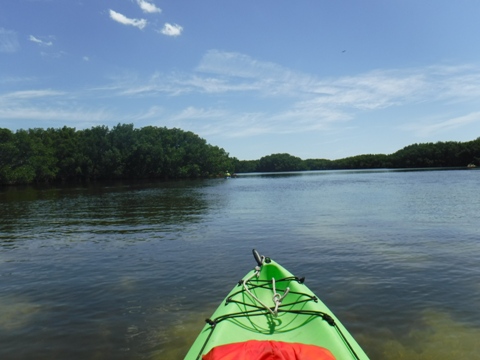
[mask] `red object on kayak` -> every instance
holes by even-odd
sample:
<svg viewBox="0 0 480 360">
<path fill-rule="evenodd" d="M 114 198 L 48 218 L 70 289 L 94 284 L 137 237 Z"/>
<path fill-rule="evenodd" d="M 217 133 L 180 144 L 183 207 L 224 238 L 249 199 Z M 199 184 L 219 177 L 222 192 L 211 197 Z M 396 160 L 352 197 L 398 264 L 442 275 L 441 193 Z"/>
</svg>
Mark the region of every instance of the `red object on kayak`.
<svg viewBox="0 0 480 360">
<path fill-rule="evenodd" d="M 215 347 L 206 355 L 201 358 L 204 360 L 335 360 L 333 354 L 327 349 L 319 346 L 296 343 L 291 343 L 276 341 L 268 341 L 248 340 L 250 341 L 222 345 Z"/>
</svg>

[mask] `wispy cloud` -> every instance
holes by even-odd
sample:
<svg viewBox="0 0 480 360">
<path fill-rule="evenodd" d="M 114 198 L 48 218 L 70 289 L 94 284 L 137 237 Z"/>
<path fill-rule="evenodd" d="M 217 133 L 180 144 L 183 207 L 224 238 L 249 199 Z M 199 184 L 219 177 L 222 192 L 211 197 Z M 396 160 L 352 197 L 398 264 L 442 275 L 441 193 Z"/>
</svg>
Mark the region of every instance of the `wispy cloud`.
<svg viewBox="0 0 480 360">
<path fill-rule="evenodd" d="M 17 52 L 20 48 L 20 46 L 16 32 L 2 28 L 0 28 L 0 53 L 13 53 Z"/>
<path fill-rule="evenodd" d="M 421 137 L 429 137 L 436 134 L 449 132 L 467 125 L 474 123 L 480 123 L 480 111 L 476 112 L 473 112 L 466 115 L 455 117 L 448 118 L 444 120 L 440 119 L 436 119 L 436 121 L 428 120 L 430 121 L 423 121 L 419 123 L 412 123 L 404 125 L 399 127 L 400 129 L 415 133 L 416 136 Z"/>
<path fill-rule="evenodd" d="M 55 51 L 51 52 L 43 51 L 40 52 L 40 55 L 45 58 L 55 59 L 59 59 L 65 56 L 67 56 L 67 52 L 61 50 L 59 51 Z"/>
<path fill-rule="evenodd" d="M 183 31 L 183 27 L 177 24 L 175 24 L 165 23 L 163 28 L 160 31 L 162 34 L 175 37 L 181 35 L 182 31 Z"/>
<path fill-rule="evenodd" d="M 147 20 L 146 19 L 142 19 L 128 18 L 124 15 L 115 11 L 110 9 L 109 11 L 110 17 L 113 20 L 121 24 L 126 25 L 132 26 L 136 27 L 140 29 L 144 29 L 145 28 L 147 24 Z"/>
<path fill-rule="evenodd" d="M 82 108 L 61 108 L 53 106 L 49 107 L 43 106 L 34 106 L 30 107 L 4 107 L 0 108 L 0 119 L 17 120 L 57 121 L 64 123 L 67 122 L 77 123 L 86 121 L 98 123 L 110 121 L 115 115 L 102 109 L 91 110 Z"/>
<path fill-rule="evenodd" d="M 21 100 L 38 98 L 42 98 L 56 96 L 61 96 L 66 94 L 64 92 L 47 89 L 41 89 L 39 90 L 29 90 L 17 91 L 4 94 L 0 95 L 0 101 L 7 101 Z"/>
<path fill-rule="evenodd" d="M 4 76 L 0 77 L 0 84 L 22 84 L 29 83 L 35 81 L 36 78 L 32 77 L 25 77 L 7 76 Z"/>
<path fill-rule="evenodd" d="M 202 58 L 196 69 L 199 72 L 208 73 L 232 77 L 245 78 L 256 78 L 259 76 L 263 77 L 267 74 L 271 76 L 281 75 L 283 78 L 286 73 L 292 72 L 286 68 L 272 62 L 259 61 L 247 55 L 234 52 L 228 52 L 216 50 L 209 50 Z"/>
<path fill-rule="evenodd" d="M 202 59 L 195 71 L 207 74 L 209 78 L 213 76 L 223 79 L 223 83 L 228 84 L 248 83 L 258 90 L 263 96 L 276 97 L 286 96 L 304 99 L 301 101 L 309 101 L 313 104 L 329 104 L 336 107 L 341 106 L 368 109 L 390 106 L 399 101 L 399 99 L 414 95 L 417 91 L 422 91 L 426 80 L 422 72 L 413 71 L 374 71 L 354 76 L 322 79 L 312 75 L 294 71 L 270 62 L 261 62 L 243 54 L 224 52 L 214 50 L 208 52 Z M 235 90 L 235 86 L 224 86 L 224 89 Z"/>
<path fill-rule="evenodd" d="M 243 54 L 215 51 L 208 51 L 191 73 L 155 73 L 149 78 L 128 77 L 111 86 L 110 91 L 114 96 L 152 98 L 164 95 L 179 97 L 192 95 L 206 103 L 217 103 L 217 107 L 207 108 L 190 106 L 182 110 L 165 110 L 164 114 L 172 123 L 185 124 L 186 128 L 197 129 L 203 126 L 201 134 L 225 131 L 224 136 L 242 136 L 266 133 L 292 133 L 317 131 L 339 127 L 361 126 L 361 122 L 382 110 L 402 110 L 406 106 L 423 106 L 441 108 L 447 104 L 476 101 L 480 95 L 480 68 L 473 66 L 433 66 L 420 68 L 376 70 L 351 76 L 323 78 L 286 68 L 274 63 L 259 61 Z M 406 131 L 421 133 L 443 132 L 456 126 L 464 126 L 473 122 L 477 112 L 467 116 L 461 112 L 463 108 L 457 108 L 454 117 L 448 118 L 445 112 L 433 123 L 415 127 L 402 127 Z M 406 121 L 395 116 L 384 119 L 386 125 L 395 121 Z"/>
<path fill-rule="evenodd" d="M 228 109 L 210 108 L 189 106 L 177 112 L 170 114 L 163 114 L 162 121 L 172 127 L 181 127 L 190 129 L 204 136 L 215 136 L 220 135 L 224 137 L 239 137 L 257 135 L 270 132 L 270 126 L 266 123 L 268 120 L 263 113 L 234 112 Z"/>
<path fill-rule="evenodd" d="M 8 120 L 49 121 L 59 122 L 63 124 L 71 122 L 76 124 L 87 121 L 98 123 L 108 121 L 115 115 L 106 110 L 96 108 L 90 109 L 78 104 L 74 101 L 64 101 L 75 97 L 73 95 L 62 91 L 57 91 L 49 89 L 36 89 L 34 90 L 28 90 L 11 92 L 0 95 L 0 119 Z"/>
<path fill-rule="evenodd" d="M 52 43 L 54 42 L 50 41 L 43 40 L 39 38 L 32 35 L 30 35 L 29 38 L 30 41 L 38 44 L 42 46 L 51 46 L 54 44 Z"/>
<path fill-rule="evenodd" d="M 255 133 L 289 133 L 324 130 L 340 125 L 346 126 L 346 122 L 358 122 L 379 110 L 396 108 L 400 111 L 406 106 L 434 106 L 438 108 L 450 104 L 475 101 L 480 97 L 480 67 L 470 65 L 439 65 L 420 68 L 402 69 L 376 70 L 352 76 L 331 77 L 326 79 L 288 69 L 274 63 L 258 61 L 243 54 L 214 51 L 210 51 L 205 55 L 194 73 L 189 76 L 178 77 L 171 87 L 178 94 L 182 94 L 182 86 L 185 91 L 222 95 L 229 93 L 244 93 L 249 96 L 247 101 L 254 103 L 260 97 L 271 99 L 278 107 L 266 106 L 258 113 L 230 113 L 228 119 L 234 119 L 227 125 L 221 125 L 230 129 L 225 132 L 225 136 L 240 136 Z M 456 108 L 457 116 L 449 117 L 443 112 L 436 121 L 428 124 L 403 127 L 404 130 L 427 136 L 437 133 L 444 133 L 478 121 L 479 112 L 472 112 L 466 115 L 461 113 L 462 108 Z M 183 112 L 183 120 L 188 112 Z M 244 125 L 237 127 L 238 122 Z M 248 131 L 241 131 L 242 127 Z"/>
<path fill-rule="evenodd" d="M 53 115 L 55 105 L 58 109 L 58 113 L 72 119 L 84 113 L 109 122 L 125 119 L 151 123 L 160 119 L 165 126 L 180 127 L 193 131 L 203 136 L 239 137 L 270 133 L 277 134 L 329 131 L 362 126 L 371 117 L 388 114 L 381 123 L 393 131 L 401 130 L 425 137 L 448 132 L 480 122 L 480 111 L 477 104 L 480 96 L 480 67 L 471 65 L 449 66 L 440 65 L 406 69 L 375 70 L 355 75 L 324 78 L 281 66 L 275 63 L 259 61 L 244 54 L 217 51 L 208 51 L 191 72 L 154 73 L 144 79 L 134 73 L 124 73 L 105 86 L 90 90 L 103 95 L 100 107 L 112 100 L 117 108 L 119 103 L 140 106 L 141 110 L 131 113 L 123 111 L 123 115 L 101 110 L 86 111 L 82 107 L 82 97 L 97 98 L 93 93 L 75 95 L 75 105 L 66 105 L 65 99 L 72 96 L 59 91 L 44 89 L 13 92 L 0 95 L 0 118 L 20 118 L 28 116 L 46 119 L 42 112 Z M 429 114 L 429 118 L 422 117 L 422 111 L 415 113 L 418 108 Z M 409 111 L 409 118 L 402 117 L 405 111 Z"/>
<path fill-rule="evenodd" d="M 153 3 L 143 0 L 137 0 L 137 4 L 139 5 L 143 12 L 148 13 L 161 13 L 162 10 L 159 8 Z"/>
<path fill-rule="evenodd" d="M 213 79 L 221 80 L 224 91 L 235 91 L 243 89 L 234 85 L 241 83 L 248 83 L 260 93 L 265 96 L 286 96 L 298 98 L 311 104 L 323 104 L 338 108 L 375 109 L 401 105 L 407 102 L 437 101 L 449 99 L 453 100 L 471 99 L 480 95 L 480 67 L 471 65 L 449 66 L 435 66 L 420 68 L 380 70 L 376 70 L 352 76 L 332 77 L 327 79 L 291 70 L 269 62 L 261 62 L 243 54 L 214 51 L 207 52 L 196 69 L 196 73 L 190 78 L 204 79 L 208 84 Z"/>
<path fill-rule="evenodd" d="M 219 109 L 210 109 L 200 108 L 192 106 L 189 106 L 169 118 L 172 121 L 178 121 L 196 119 L 194 120 L 205 119 L 221 119 L 230 114 L 227 111 Z"/>
</svg>

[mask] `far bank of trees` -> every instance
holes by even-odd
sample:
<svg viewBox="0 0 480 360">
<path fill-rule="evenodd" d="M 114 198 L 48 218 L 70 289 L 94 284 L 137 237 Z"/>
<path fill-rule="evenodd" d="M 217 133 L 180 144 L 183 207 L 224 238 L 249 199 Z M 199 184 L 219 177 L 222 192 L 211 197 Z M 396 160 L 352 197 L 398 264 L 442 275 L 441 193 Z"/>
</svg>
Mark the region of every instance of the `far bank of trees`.
<svg viewBox="0 0 480 360">
<path fill-rule="evenodd" d="M 353 169 L 398 168 L 418 168 L 441 167 L 464 167 L 470 164 L 480 167 L 480 137 L 475 140 L 467 142 L 444 142 L 417 144 L 410 145 L 390 155 L 380 154 L 374 154 L 360 155 L 337 160 L 319 159 L 311 159 L 303 160 L 297 157 L 284 153 L 268 155 L 258 160 L 236 161 L 235 166 L 235 171 L 240 172 L 273 172 L 307 170 L 328 170 Z"/>
<path fill-rule="evenodd" d="M 152 178 L 169 179 L 210 177 L 220 175 L 228 170 L 232 171 L 234 160 L 221 148 L 207 144 L 205 140 L 191 132 L 186 132 L 179 129 L 171 129 L 149 126 L 136 130 L 132 124 L 120 124 L 110 129 L 105 126 L 97 126 L 82 131 L 67 127 L 59 128 L 19 130 L 14 133 L 7 129 L 0 129 L 0 184 L 15 184 L 86 181 L 106 179 L 145 179 Z"/>
<path fill-rule="evenodd" d="M 470 164 L 480 166 L 480 138 L 467 142 L 444 142 L 417 144 L 410 145 L 390 155 L 378 154 L 360 155 L 337 160 L 319 159 L 302 159 L 286 153 L 268 155 L 256 160 L 240 160 L 230 157 L 224 149 L 211 145 L 194 133 L 177 129 L 149 126 L 137 129 L 131 124 L 120 124 L 110 129 L 105 126 L 98 126 L 83 130 L 67 127 L 59 128 L 19 130 L 15 132 L 0 128 L 0 184 L 19 184 L 86 181 L 124 179 L 169 179 L 202 178 L 224 176 L 226 171 L 239 173 L 252 172 L 273 172 L 318 170 L 393 168 L 464 167 Z"/>
</svg>

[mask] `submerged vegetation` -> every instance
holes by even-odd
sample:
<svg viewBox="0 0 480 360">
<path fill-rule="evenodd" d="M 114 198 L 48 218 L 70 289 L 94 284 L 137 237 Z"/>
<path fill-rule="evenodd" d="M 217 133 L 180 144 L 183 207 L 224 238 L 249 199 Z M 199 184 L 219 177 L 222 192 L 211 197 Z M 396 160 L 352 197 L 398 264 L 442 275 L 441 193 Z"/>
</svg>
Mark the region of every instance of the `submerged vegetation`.
<svg viewBox="0 0 480 360">
<path fill-rule="evenodd" d="M 286 153 L 269 155 L 256 160 L 239 160 L 230 156 L 224 149 L 211 145 L 194 133 L 181 130 L 150 126 L 137 129 L 131 124 L 119 124 L 110 129 L 105 126 L 98 126 L 83 130 L 67 127 L 59 128 L 19 130 L 15 132 L 0 128 L 0 184 L 18 184 L 85 181 L 122 179 L 170 179 L 201 178 L 223 176 L 226 171 L 241 173 L 246 172 L 270 172 L 316 170 L 391 168 L 461 167 L 480 165 L 480 138 L 469 142 L 441 142 L 410 145 L 390 155 L 360 155 L 337 160 L 317 159 L 304 160 Z"/>
</svg>

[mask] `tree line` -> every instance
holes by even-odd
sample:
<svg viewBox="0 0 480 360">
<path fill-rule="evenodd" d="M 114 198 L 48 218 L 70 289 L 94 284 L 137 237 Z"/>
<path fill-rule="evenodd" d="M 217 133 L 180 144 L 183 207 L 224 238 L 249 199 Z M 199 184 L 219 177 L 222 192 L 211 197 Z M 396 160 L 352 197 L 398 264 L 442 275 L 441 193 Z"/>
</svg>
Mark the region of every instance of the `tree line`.
<svg viewBox="0 0 480 360">
<path fill-rule="evenodd" d="M 200 178 L 224 176 L 226 171 L 239 173 L 252 172 L 268 172 L 351 169 L 397 168 L 462 167 L 469 165 L 480 166 L 480 138 L 467 142 L 443 142 L 416 144 L 410 145 L 390 155 L 378 154 L 358 155 L 337 160 L 319 159 L 303 159 L 286 153 L 268 155 L 256 160 L 239 160 L 230 156 L 224 149 L 211 145 L 194 133 L 174 128 L 148 126 L 138 129 L 134 128 L 133 124 L 119 124 L 110 129 L 106 126 L 97 126 L 83 130 L 68 127 L 58 128 L 20 130 L 13 132 L 8 129 L 0 128 L 0 184 L 18 184 L 85 181 L 124 179 L 171 179 Z"/>
<path fill-rule="evenodd" d="M 211 177 L 224 174 L 227 170 L 232 171 L 234 159 L 230 158 L 224 149 L 211 145 L 195 134 L 177 129 L 149 126 L 136 130 L 132 124 L 119 124 L 110 129 L 106 126 L 98 126 L 83 130 L 68 127 L 58 128 L 19 130 L 14 133 L 8 129 L 0 129 L 0 184 L 16 184 L 89 181 L 107 179 L 151 179 L 155 178 L 168 179 Z"/>
<path fill-rule="evenodd" d="M 286 153 L 274 154 L 262 157 L 258 160 L 252 160 L 236 161 L 234 170 L 240 173 L 245 172 L 271 172 L 294 171 L 321 170 L 360 169 L 391 168 L 416 168 L 451 167 L 480 166 L 480 137 L 475 140 L 467 142 L 443 142 L 416 144 L 410 145 L 390 155 L 380 154 L 369 154 L 350 157 L 337 160 L 319 159 L 308 159 L 304 160 Z"/>
</svg>

